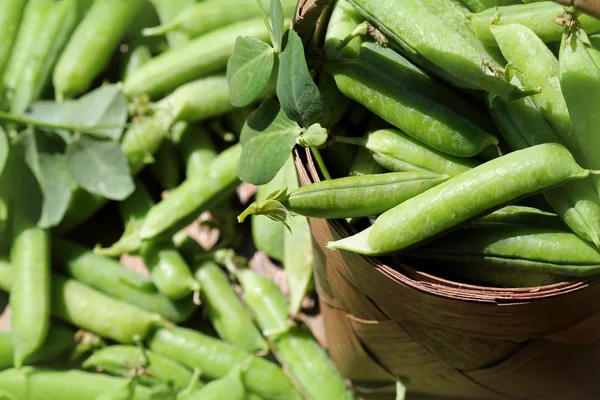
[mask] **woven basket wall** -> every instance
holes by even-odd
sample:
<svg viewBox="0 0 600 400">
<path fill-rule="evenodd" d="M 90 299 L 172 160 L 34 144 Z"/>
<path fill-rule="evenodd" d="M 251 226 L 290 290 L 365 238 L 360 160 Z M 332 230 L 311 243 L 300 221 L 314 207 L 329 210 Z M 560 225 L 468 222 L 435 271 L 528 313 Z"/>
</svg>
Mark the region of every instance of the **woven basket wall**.
<svg viewBox="0 0 600 400">
<path fill-rule="evenodd" d="M 501 289 L 460 284 L 422 273 L 404 265 L 392 264 L 382 258 L 370 258 L 343 251 L 332 251 L 325 248 L 326 242 L 350 235 L 353 229 L 343 221 L 310 219 L 318 256 L 315 274 L 329 350 L 340 370 L 357 385 L 390 387 L 398 376 L 409 380 L 409 390 L 426 394 L 467 399 L 587 400 L 600 399 L 600 279 L 581 282 L 568 282 L 535 288 Z M 302 185 L 319 180 L 311 155 L 302 148 L 295 152 L 297 168 Z"/>
</svg>

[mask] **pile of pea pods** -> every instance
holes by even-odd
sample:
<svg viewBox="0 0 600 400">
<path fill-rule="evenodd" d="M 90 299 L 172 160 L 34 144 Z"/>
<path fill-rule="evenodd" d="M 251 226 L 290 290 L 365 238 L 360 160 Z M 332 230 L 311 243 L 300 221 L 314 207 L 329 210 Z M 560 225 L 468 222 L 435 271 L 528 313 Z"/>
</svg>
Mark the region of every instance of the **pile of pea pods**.
<svg viewBox="0 0 600 400">
<path fill-rule="evenodd" d="M 304 322 L 305 313 L 314 313 L 312 241 L 307 219 L 299 216 L 290 221 L 293 231 L 262 216 L 243 226 L 235 220 L 255 191 L 258 199 L 264 199 L 274 188 L 243 185 L 236 175 L 242 146 L 237 140 L 245 121 L 260 99 L 238 109 L 231 104 L 225 66 L 240 35 L 266 41 L 268 34 L 257 0 L 4 0 L 0 2 L 0 315 L 0 352 L 0 399 L 25 400 L 225 399 L 230 400 L 353 399 L 356 395 Z M 296 171 L 290 160 L 277 178 L 291 188 L 299 187 Z M 280 7 L 289 26 L 297 1 L 283 0 Z"/>
<path fill-rule="evenodd" d="M 264 200 L 252 203 L 239 218 L 259 214 L 284 222 L 289 215 L 347 220 L 356 233 L 326 244 L 331 251 L 348 251 L 371 256 L 391 256 L 414 267 L 463 282 L 495 286 L 526 287 L 590 278 L 600 272 L 600 186 L 598 154 L 600 117 L 600 57 L 600 20 L 550 1 L 384 0 L 342 0 L 335 2 L 325 33 L 322 55 L 315 64 L 316 78 L 325 105 L 331 110 L 326 141 L 316 141 L 307 128 L 296 143 L 310 148 L 323 180 L 297 189 L 281 186 Z M 279 96 L 282 107 L 287 113 L 286 99 Z"/>
</svg>

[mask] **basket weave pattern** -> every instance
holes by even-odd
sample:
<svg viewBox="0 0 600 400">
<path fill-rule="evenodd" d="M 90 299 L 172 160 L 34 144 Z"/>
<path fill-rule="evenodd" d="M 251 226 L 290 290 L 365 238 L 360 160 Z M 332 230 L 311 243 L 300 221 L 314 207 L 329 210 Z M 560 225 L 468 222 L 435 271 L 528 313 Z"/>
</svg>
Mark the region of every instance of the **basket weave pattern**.
<svg viewBox="0 0 600 400">
<path fill-rule="evenodd" d="M 334 220 L 310 219 L 318 260 L 315 273 L 329 351 L 343 374 L 357 383 L 389 385 L 399 376 L 409 380 L 409 391 L 463 399 L 572 399 L 600 399 L 600 286 L 598 279 L 578 282 L 568 282 L 535 288 L 503 289 L 460 284 L 432 276 L 381 258 L 370 258 L 343 251 L 331 251 L 325 248 L 326 242 L 351 235 L 351 228 L 345 223 Z M 310 154 L 301 148 L 294 154 L 302 185 L 320 180 Z"/>
</svg>

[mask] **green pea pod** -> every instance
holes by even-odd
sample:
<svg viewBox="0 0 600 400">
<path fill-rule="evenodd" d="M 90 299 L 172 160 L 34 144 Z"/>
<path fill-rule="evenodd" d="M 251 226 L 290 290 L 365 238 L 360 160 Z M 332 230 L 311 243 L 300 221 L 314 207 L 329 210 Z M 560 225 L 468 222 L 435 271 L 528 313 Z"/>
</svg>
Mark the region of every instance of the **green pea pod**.
<svg viewBox="0 0 600 400">
<path fill-rule="evenodd" d="M 12 281 L 10 301 L 11 311 L 11 328 L 14 346 L 14 363 L 17 368 L 21 367 L 24 360 L 42 347 L 47 337 L 50 319 L 51 297 L 50 237 L 47 231 L 38 227 L 18 209 L 12 221 L 13 227 L 13 241 L 10 253 L 10 257 L 12 268 Z"/>
<path fill-rule="evenodd" d="M 593 149 L 600 145 L 600 140 L 597 134 L 600 118 L 597 111 L 597 107 L 600 103 L 600 69 L 595 63 L 588 50 L 591 46 L 584 31 L 577 25 L 577 21 L 573 21 L 573 27 L 565 32 L 562 43 L 559 60 L 560 64 L 560 86 L 565 99 L 572 122 L 571 134 L 580 142 L 585 167 L 598 170 L 600 163 Z M 600 194 L 600 178 L 592 176 L 595 186 L 596 192 Z"/>
<path fill-rule="evenodd" d="M 173 244 L 166 241 L 148 241 L 142 245 L 141 252 L 144 262 L 150 273 L 151 278 L 160 293 L 173 300 L 178 300 L 200 290 L 200 284 L 194 279 L 188 266 L 183 258 L 175 248 Z"/>
<path fill-rule="evenodd" d="M 482 12 L 474 14 L 468 16 L 480 40 L 489 46 L 498 46 L 495 38 L 490 29 L 492 23 L 498 25 L 519 24 L 532 29 L 539 38 L 545 43 L 560 41 L 563 33 L 563 28 L 554 21 L 558 17 L 564 12 L 564 6 L 552 1 L 543 1 L 530 4 L 518 4 L 497 8 L 499 9 L 492 8 Z M 584 14 L 582 14 L 579 20 L 589 34 L 600 31 L 600 20 Z"/>
<path fill-rule="evenodd" d="M 165 140 L 160 147 L 154 156 L 154 162 L 150 166 L 150 171 L 161 187 L 165 190 L 170 190 L 177 186 L 180 182 L 181 176 L 178 157 L 174 143 L 169 140 Z"/>
<path fill-rule="evenodd" d="M 192 380 L 192 371 L 180 364 L 166 357 L 138 347 L 129 345 L 112 345 L 96 351 L 82 363 L 82 367 L 86 369 L 96 369 L 107 372 L 111 374 L 125 376 L 138 367 L 143 367 L 147 373 L 139 378 L 140 383 L 151 385 L 156 385 L 162 383 L 171 385 L 175 388 L 180 389 L 185 389 Z"/>
<path fill-rule="evenodd" d="M 5 259 L 0 258 L 0 290 L 6 292 L 10 292 L 11 288 L 12 281 L 11 272 L 12 268 L 9 261 Z M 12 357 L 11 360 L 12 363 Z"/>
<path fill-rule="evenodd" d="M 413 197 L 430 189 L 448 180 L 452 176 L 423 171 L 354 176 L 323 181 L 301 187 L 281 197 L 254 203 L 239 216 L 241 220 L 251 213 L 274 215 L 273 210 L 277 210 L 282 206 L 294 213 L 308 217 L 336 219 L 373 216 L 378 215 Z"/>
<path fill-rule="evenodd" d="M 475 47 L 419 0 L 349 0 L 363 16 L 384 32 L 387 36 L 401 47 L 404 53 L 444 78 L 456 86 L 467 89 L 486 90 L 504 97 L 511 97 L 519 94 L 519 89 L 504 80 L 501 67 L 481 54 L 480 50 Z"/>
<path fill-rule="evenodd" d="M 186 177 L 190 178 L 198 176 L 202 176 L 209 173 L 210 164 L 217 156 L 217 152 L 209 131 L 201 125 L 195 124 L 186 124 L 179 143 L 180 152 L 182 153 L 182 158 L 185 164 Z"/>
<path fill-rule="evenodd" d="M 340 0 L 335 3 L 327 28 L 324 45 L 325 56 L 327 59 L 348 58 L 358 58 L 361 43 L 360 34 L 355 37 L 351 36 L 358 26 L 364 20 L 358 12 L 345 0 Z M 351 39 L 340 49 L 340 43 L 350 36 Z"/>
<path fill-rule="evenodd" d="M 24 360 L 25 365 L 40 363 L 53 360 L 64 354 L 75 347 L 75 341 L 74 339 L 75 331 L 62 325 L 52 324 L 49 329 L 48 334 L 43 346 Z M 0 331 L 0 370 L 13 367 L 14 347 L 11 331 Z"/>
<path fill-rule="evenodd" d="M 372 226 L 357 234 L 340 240 L 328 243 L 328 248 L 346 250 L 368 255 L 379 255 L 402 250 L 443 233 L 448 230 L 490 211 L 529 195 L 563 184 L 571 180 L 589 177 L 589 171 L 581 168 L 566 148 L 558 144 L 548 143 L 513 152 L 480 165 L 404 202 L 381 215 Z"/>
<path fill-rule="evenodd" d="M 355 156 L 349 171 L 349 176 L 371 175 L 380 174 L 385 172 L 384 168 L 375 161 L 375 159 L 369 150 L 363 147 L 360 147 Z"/>
<path fill-rule="evenodd" d="M 415 90 L 413 86 L 398 80 L 369 64 L 359 60 L 339 60 L 328 64 L 327 69 L 334 77 L 341 92 L 365 107 L 389 123 L 397 127 L 413 138 L 443 153 L 461 157 L 470 157 L 476 155 L 489 145 L 495 145 L 499 142 L 494 136 L 486 132 L 471 121 Z"/>
<path fill-rule="evenodd" d="M 311 335 L 304 329 L 289 326 L 287 320 L 288 302 L 272 281 L 249 270 L 243 270 L 238 272 L 238 277 L 242 285 L 247 303 L 265 334 L 269 333 L 276 354 L 279 360 L 299 385 L 306 398 L 313 400 L 344 399 L 351 399 L 355 398 L 345 381 L 325 351 Z"/>
<path fill-rule="evenodd" d="M 4 1 L 0 3 L 0 82 L 16 38 L 23 13 L 27 3 L 27 0 L 11 0 L 9 1 Z"/>
<path fill-rule="evenodd" d="M 150 239 L 169 231 L 175 232 L 179 229 L 187 225 L 197 217 L 201 212 L 218 203 L 224 196 L 228 196 L 238 183 L 237 168 L 241 151 L 241 145 L 236 144 L 223 152 L 213 161 L 210 174 L 199 179 L 188 179 L 170 193 L 168 197 L 157 204 L 149 211 L 139 236 L 143 239 Z"/>
<path fill-rule="evenodd" d="M 95 1 L 75 30 L 59 59 L 53 73 L 53 82 L 57 98 L 74 97 L 86 91 L 99 74 L 106 68 L 113 52 L 127 32 L 130 25 L 142 8 L 144 0 L 106 0 L 102 1 Z"/>
<path fill-rule="evenodd" d="M 140 45 L 133 48 L 126 56 L 123 63 L 121 76 L 124 81 L 132 72 L 136 70 L 142 65 L 148 62 L 152 57 L 151 51 L 148 46 L 144 45 Z"/>
<path fill-rule="evenodd" d="M 123 378 L 113 377 L 107 375 L 76 370 L 58 370 L 30 367 L 20 369 L 11 369 L 0 372 L 0 390 L 20 399 L 35 400 L 95 400 L 102 394 L 108 392 L 114 392 L 125 386 L 128 380 Z M 141 386 L 136 386 L 134 395 L 130 400 L 145 400 L 150 398 L 151 390 Z"/>
<path fill-rule="evenodd" d="M 4 89 L 9 91 L 15 88 L 23 71 L 23 67 L 31 55 L 30 50 L 35 43 L 39 40 L 39 32 L 44 28 L 44 20 L 54 4 L 56 0 L 29 0 L 25 6 L 22 19 L 8 60 L 7 59 L 3 77 Z"/>
<path fill-rule="evenodd" d="M 129 380 L 121 387 L 117 389 L 112 391 L 106 392 L 98 396 L 95 400 L 129 400 L 133 398 L 135 392 L 136 380 L 133 378 L 129 378 Z"/>
<path fill-rule="evenodd" d="M 247 390 L 258 394 L 266 399 L 275 400 L 298 400 L 302 398 L 289 379 L 277 365 L 265 359 L 257 357 L 242 349 L 192 330 L 178 327 L 157 329 L 149 338 L 147 343 L 150 350 L 168 357 L 192 368 L 199 368 L 205 376 L 214 379 L 222 378 L 238 365 L 243 364 L 244 372 L 242 379 Z"/>
<path fill-rule="evenodd" d="M 208 400 L 217 399 L 240 400 L 245 400 L 245 388 L 241 376 L 240 367 L 235 368 L 224 377 L 209 383 L 203 388 L 182 397 L 181 400 Z"/>
<path fill-rule="evenodd" d="M 156 27 L 145 29 L 143 35 L 161 35 L 173 32 L 181 32 L 191 39 L 236 22 L 258 17 L 262 17 L 260 6 L 257 5 L 256 0 L 229 0 L 225 7 L 212 1 L 206 1 L 190 5 L 179 12 L 168 22 Z M 289 18 L 295 11 L 297 3 L 295 0 L 282 0 L 283 14 Z M 269 0 L 263 0 L 263 5 L 267 10 L 269 7 Z"/>
<path fill-rule="evenodd" d="M 513 205 L 504 207 L 477 220 L 475 223 L 481 222 L 490 223 L 529 225 L 546 228 L 567 230 L 568 228 L 560 218 L 556 214 L 540 210 L 532 207 L 522 206 L 517 206 Z"/>
<path fill-rule="evenodd" d="M 302 301 L 314 285 L 313 278 L 313 267 L 315 262 L 313 252 L 313 240 L 310 226 L 307 218 L 300 215 L 290 217 L 289 222 L 290 229 L 284 231 L 284 254 L 283 265 L 289 289 L 289 314 L 295 316 L 300 312 Z M 290 158 L 283 168 L 286 186 L 290 190 L 297 190 L 299 186 L 298 178 L 295 166 L 294 157 Z"/>
<path fill-rule="evenodd" d="M 522 0 L 458 0 L 462 3 L 469 8 L 472 12 L 480 12 L 489 9 L 493 9 L 496 7 L 500 7 L 518 4 L 520 4 Z M 527 3 L 529 1 L 523 1 L 523 3 Z"/>
<path fill-rule="evenodd" d="M 373 157 L 377 163 L 389 170 L 397 172 L 412 171 L 427 171 L 442 174 L 457 175 L 469 170 L 479 164 L 476 160 L 472 159 L 449 156 L 433 149 L 415 140 L 398 130 L 388 129 L 382 129 L 370 133 L 361 139 L 339 138 L 339 140 L 356 142 L 373 153 Z"/>
<path fill-rule="evenodd" d="M 152 97 L 156 97 L 172 90 L 183 84 L 219 71 L 225 67 L 233 50 L 237 36 L 252 36 L 264 41 L 268 40 L 269 36 L 262 18 L 256 18 L 247 21 L 243 21 L 224 27 L 201 36 L 180 47 L 166 51 L 152 60 L 130 75 L 124 83 L 124 92 L 131 96 L 146 94 Z"/>
<path fill-rule="evenodd" d="M 211 322 L 221 338 L 249 352 L 268 352 L 268 345 L 254 324 L 241 301 L 233 289 L 227 277 L 216 264 L 207 261 L 195 272 L 195 276 L 202 286 L 202 299 L 207 308 Z"/>
<path fill-rule="evenodd" d="M 598 249 L 568 231 L 521 225 L 476 223 L 468 227 L 461 229 L 414 250 L 411 254 L 420 258 L 433 259 L 444 261 L 452 260 L 484 269 L 487 265 L 508 270 L 517 268 L 519 272 L 526 272 L 575 277 L 582 277 L 597 274 L 600 270 L 600 253 Z"/>
<path fill-rule="evenodd" d="M 562 186 L 545 191 L 543 195 L 564 222 L 568 225 L 570 229 L 582 238 L 595 244 L 600 248 L 600 200 L 594 190 L 591 177 L 580 181 L 569 182 Z M 497 98 L 492 101 L 491 113 L 498 126 L 500 131 L 511 147 L 517 150 L 544 143 L 561 143 L 560 139 L 549 125 L 531 99 L 527 98 L 508 102 Z"/>
<path fill-rule="evenodd" d="M 540 93 L 531 97 L 544 117 L 565 145 L 573 154 L 576 160 L 580 160 L 581 149 L 576 137 L 570 134 L 571 122 L 565 100 L 561 91 L 559 79 L 559 63 L 554 55 L 537 35 L 528 27 L 516 24 L 508 25 L 491 25 L 490 29 L 496 40 L 503 54 L 512 67 L 519 71 L 521 81 L 528 87 L 537 87 L 541 89 Z"/>
<path fill-rule="evenodd" d="M 53 68 L 76 26 L 78 19 L 77 0 L 62 0 L 55 3 L 44 18 L 36 40 L 30 45 L 29 56 L 24 64 L 20 66 L 22 72 L 13 89 L 10 104 L 10 111 L 16 114 L 23 113 L 31 103 L 39 98 L 49 82 Z"/>
<path fill-rule="evenodd" d="M 166 24 L 172 21 L 179 13 L 195 4 L 196 0 L 149 0 L 154 6 L 162 24 Z M 169 32 L 166 36 L 170 48 L 177 48 L 189 42 L 190 36 L 183 32 Z"/>
<path fill-rule="evenodd" d="M 284 245 L 285 227 L 284 225 L 264 216 L 253 215 L 251 218 L 252 237 L 257 249 L 264 252 L 270 257 L 279 261 L 284 261 Z M 272 180 L 266 184 L 258 186 L 255 198 L 256 202 L 264 201 L 269 195 L 275 191 L 285 187 L 285 172 L 282 168 Z"/>
</svg>

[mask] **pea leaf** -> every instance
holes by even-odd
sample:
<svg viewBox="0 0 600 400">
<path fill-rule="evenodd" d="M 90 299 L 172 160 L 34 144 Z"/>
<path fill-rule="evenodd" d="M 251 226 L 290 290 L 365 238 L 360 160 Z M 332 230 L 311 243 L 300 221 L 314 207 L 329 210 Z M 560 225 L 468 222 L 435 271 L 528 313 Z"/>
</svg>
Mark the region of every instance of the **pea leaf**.
<svg viewBox="0 0 600 400">
<path fill-rule="evenodd" d="M 275 59 L 273 48 L 261 40 L 251 37 L 238 37 L 235 44 L 234 51 L 230 57 L 227 66 L 227 77 L 231 95 L 231 104 L 237 107 L 242 107 L 251 104 L 257 97 L 263 93 L 267 86 L 274 67 Z"/>
<path fill-rule="evenodd" d="M 283 32 L 284 18 L 282 6 L 280 0 L 270 0 L 270 13 L 273 35 L 273 46 L 278 52 L 281 48 L 283 36 Z"/>
<path fill-rule="evenodd" d="M 67 158 L 62 154 L 51 154 L 41 153 L 39 156 L 39 163 L 41 174 L 38 179 L 44 197 L 41 217 L 38 223 L 40 227 L 47 228 L 58 225 L 62 220 L 65 214 L 71 199 L 73 191 L 76 187 L 76 183 L 70 173 Z"/>
<path fill-rule="evenodd" d="M 240 141 L 242 148 L 242 152 L 238 169 L 238 176 L 243 181 L 257 185 L 268 183 L 277 173 L 286 162 L 301 132 L 300 126 L 288 118 L 273 99 L 267 98 L 249 117 L 241 132 Z"/>
<path fill-rule="evenodd" d="M 128 162 L 118 142 L 94 139 L 87 136 L 81 136 L 70 145 L 66 153 L 71 173 L 78 185 L 90 192 L 114 200 L 122 200 L 128 197 L 134 190 L 134 183 L 131 177 Z"/>
<path fill-rule="evenodd" d="M 6 133 L 2 127 L 0 127 L 0 174 L 1 174 L 3 170 L 7 160 L 9 152 L 9 144 L 8 139 Z"/>
<path fill-rule="evenodd" d="M 289 118 L 306 128 L 315 123 L 319 123 L 323 126 L 327 126 L 329 116 L 322 97 L 309 72 L 304 53 L 304 48 L 301 39 L 294 30 L 288 30 L 284 37 L 284 47 L 279 58 L 280 63 L 278 75 L 277 94 L 281 107 Z"/>
</svg>

